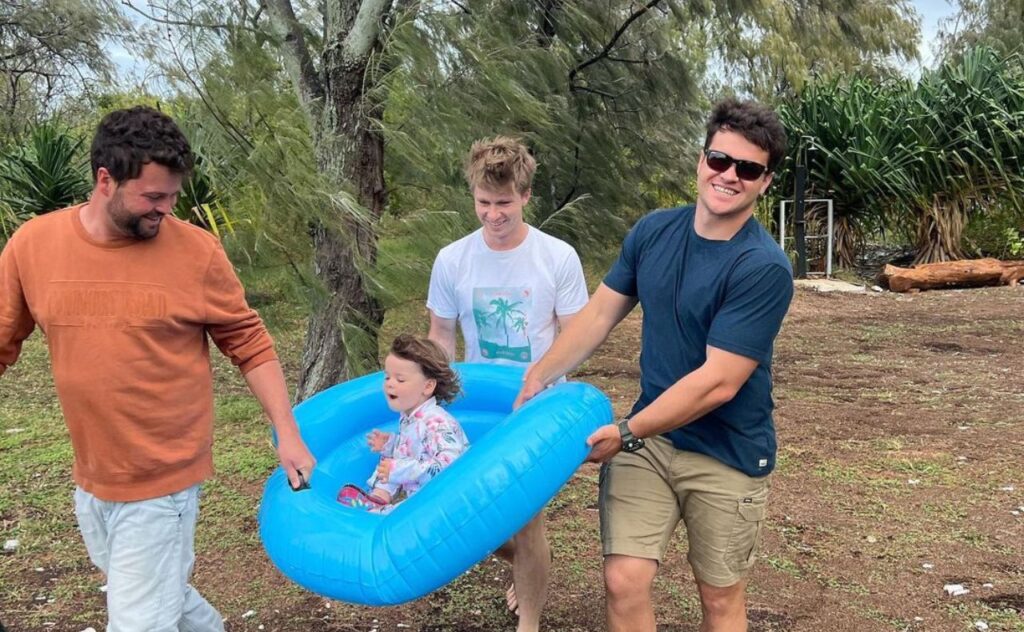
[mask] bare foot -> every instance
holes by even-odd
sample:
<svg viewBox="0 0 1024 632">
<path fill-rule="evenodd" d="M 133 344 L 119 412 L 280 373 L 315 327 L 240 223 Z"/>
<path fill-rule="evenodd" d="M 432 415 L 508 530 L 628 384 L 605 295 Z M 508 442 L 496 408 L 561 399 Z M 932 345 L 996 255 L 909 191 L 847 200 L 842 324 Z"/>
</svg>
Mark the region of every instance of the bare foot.
<svg viewBox="0 0 1024 632">
<path fill-rule="evenodd" d="M 514 583 L 508 587 L 506 594 L 506 602 L 508 610 L 517 617 L 519 613 L 518 608 L 518 603 L 516 595 Z"/>
</svg>

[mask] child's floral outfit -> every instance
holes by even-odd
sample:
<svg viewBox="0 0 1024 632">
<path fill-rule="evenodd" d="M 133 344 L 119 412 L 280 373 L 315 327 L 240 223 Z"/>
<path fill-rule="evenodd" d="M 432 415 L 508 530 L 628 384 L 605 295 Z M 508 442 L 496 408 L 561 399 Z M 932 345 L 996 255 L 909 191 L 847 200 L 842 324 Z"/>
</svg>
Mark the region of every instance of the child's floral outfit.
<svg viewBox="0 0 1024 632">
<path fill-rule="evenodd" d="M 408 414 L 401 414 L 399 433 L 391 433 L 381 453 L 381 458 L 392 458 L 393 463 L 386 483 L 378 482 L 375 475 L 368 480 L 369 488 L 378 487 L 389 492 L 394 497 L 400 490 L 407 497 L 413 494 L 462 454 L 469 447 L 468 439 L 458 422 L 432 397 Z"/>
</svg>

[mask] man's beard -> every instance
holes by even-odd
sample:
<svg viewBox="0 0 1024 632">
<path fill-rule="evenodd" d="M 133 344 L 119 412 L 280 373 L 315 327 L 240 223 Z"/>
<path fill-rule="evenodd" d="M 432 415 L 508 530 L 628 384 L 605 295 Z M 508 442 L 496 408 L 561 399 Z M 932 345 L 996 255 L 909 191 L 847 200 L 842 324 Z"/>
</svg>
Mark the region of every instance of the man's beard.
<svg viewBox="0 0 1024 632">
<path fill-rule="evenodd" d="M 157 212 L 141 215 L 132 214 L 125 207 L 119 190 L 112 197 L 107 209 L 109 217 L 117 228 L 125 235 L 137 240 L 146 240 L 154 237 L 159 233 L 160 223 L 144 225 L 143 219 L 158 220 L 162 218 L 161 214 Z"/>
</svg>

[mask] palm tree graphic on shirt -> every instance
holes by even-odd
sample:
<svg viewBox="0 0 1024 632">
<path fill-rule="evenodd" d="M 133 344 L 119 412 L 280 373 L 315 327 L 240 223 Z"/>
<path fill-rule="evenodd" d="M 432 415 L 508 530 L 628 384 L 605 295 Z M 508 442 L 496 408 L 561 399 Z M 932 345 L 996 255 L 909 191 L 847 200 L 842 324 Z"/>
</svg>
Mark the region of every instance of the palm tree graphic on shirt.
<svg viewBox="0 0 1024 632">
<path fill-rule="evenodd" d="M 509 287 L 474 287 L 472 302 L 473 319 L 476 326 L 480 357 L 489 360 L 500 360 L 528 363 L 532 360 L 530 336 L 529 338 L 530 314 L 533 308 L 532 288 L 526 287 Z"/>
<path fill-rule="evenodd" d="M 495 327 L 501 327 L 504 331 L 506 340 L 505 344 L 507 348 L 510 343 L 509 327 L 511 322 L 514 331 L 524 332 L 526 324 L 526 315 L 523 311 L 516 309 L 521 304 L 521 300 L 513 303 L 503 298 L 497 298 L 490 301 L 490 305 L 494 307 L 493 311 L 486 314 L 485 318 L 493 318 L 495 322 Z"/>
</svg>

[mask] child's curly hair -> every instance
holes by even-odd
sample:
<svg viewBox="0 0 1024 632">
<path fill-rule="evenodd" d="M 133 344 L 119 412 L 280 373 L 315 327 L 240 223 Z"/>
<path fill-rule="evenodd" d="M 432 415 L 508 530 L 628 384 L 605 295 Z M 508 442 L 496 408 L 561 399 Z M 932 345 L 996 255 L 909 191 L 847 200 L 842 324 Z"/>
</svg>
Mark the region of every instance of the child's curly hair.
<svg viewBox="0 0 1024 632">
<path fill-rule="evenodd" d="M 407 334 L 401 334 L 393 340 L 390 350 L 390 354 L 401 359 L 414 362 L 418 365 L 426 378 L 435 380 L 436 384 L 434 392 L 434 396 L 439 403 L 451 403 L 461 392 L 461 387 L 458 375 L 450 366 L 447 355 L 440 345 L 428 339 L 423 339 Z"/>
</svg>

